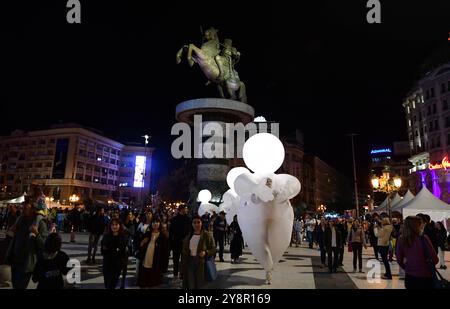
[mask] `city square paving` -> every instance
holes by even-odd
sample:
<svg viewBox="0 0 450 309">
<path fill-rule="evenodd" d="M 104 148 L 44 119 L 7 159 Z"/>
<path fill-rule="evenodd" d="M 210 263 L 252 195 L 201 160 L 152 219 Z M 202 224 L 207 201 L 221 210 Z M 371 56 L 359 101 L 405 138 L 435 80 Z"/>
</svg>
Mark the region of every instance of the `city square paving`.
<svg viewBox="0 0 450 309">
<path fill-rule="evenodd" d="M 265 284 L 265 272 L 246 247 L 239 264 L 231 264 L 229 254 L 226 246 L 224 257 L 226 262 L 216 262 L 218 273 L 218 279 L 209 285 L 208 288 L 229 289 L 361 289 L 404 289 L 404 281 L 398 276 L 399 270 L 398 264 L 394 261 L 391 265 L 393 281 L 379 280 L 379 282 L 369 282 L 366 277 L 369 270 L 366 264 L 368 260 L 373 258 L 373 251 L 371 247 L 363 251 L 363 267 L 364 273 L 353 273 L 352 253 L 345 251 L 343 266 L 339 267 L 337 273 L 329 274 L 327 268 L 321 268 L 320 253 L 316 248 L 310 249 L 305 245 L 298 247 L 293 246 L 288 248 L 273 272 L 271 285 Z M 84 232 L 76 235 L 76 243 L 69 242 L 70 234 L 62 234 L 63 242 L 63 250 L 73 259 L 78 259 L 81 263 L 81 283 L 73 285 L 67 285 L 68 288 L 81 289 L 104 289 L 101 265 L 101 255 L 96 256 L 96 265 L 86 265 L 85 261 L 87 254 L 88 235 Z M 169 272 L 165 275 L 163 284 L 156 288 L 172 289 L 181 288 L 180 280 L 174 280 L 171 274 L 172 264 L 170 259 L 169 264 Z M 135 267 L 134 258 L 129 259 L 126 285 L 126 289 L 135 289 Z M 450 253 L 446 252 L 446 263 L 449 269 L 440 271 L 445 278 L 450 279 Z M 28 288 L 35 288 L 35 284 L 31 282 Z M 382 274 L 385 267 L 381 266 Z"/>
</svg>

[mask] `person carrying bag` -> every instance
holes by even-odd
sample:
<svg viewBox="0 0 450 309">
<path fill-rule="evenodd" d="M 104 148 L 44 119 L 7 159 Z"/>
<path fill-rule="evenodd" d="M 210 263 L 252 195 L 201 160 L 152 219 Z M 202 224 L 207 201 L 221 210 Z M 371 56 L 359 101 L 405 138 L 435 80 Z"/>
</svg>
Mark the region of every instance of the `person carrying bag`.
<svg viewBox="0 0 450 309">
<path fill-rule="evenodd" d="M 428 248 L 425 243 L 424 237 L 420 235 L 420 241 L 424 250 L 424 253 L 426 261 L 430 269 L 430 271 L 432 275 L 433 283 L 433 287 L 436 289 L 450 289 L 450 284 L 437 270 L 431 258 Z"/>
</svg>

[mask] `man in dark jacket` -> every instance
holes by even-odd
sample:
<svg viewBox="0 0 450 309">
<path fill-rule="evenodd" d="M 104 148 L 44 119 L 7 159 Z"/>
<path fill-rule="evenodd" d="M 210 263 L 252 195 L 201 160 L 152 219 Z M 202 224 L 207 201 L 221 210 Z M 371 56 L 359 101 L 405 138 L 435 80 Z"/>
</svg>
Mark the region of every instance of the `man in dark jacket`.
<svg viewBox="0 0 450 309">
<path fill-rule="evenodd" d="M 337 272 L 337 268 L 339 264 L 339 252 L 342 242 L 342 236 L 340 231 L 337 227 L 335 221 L 330 221 L 329 225 L 325 228 L 324 241 L 327 253 L 328 259 L 328 263 L 329 273 Z"/>
<path fill-rule="evenodd" d="M 95 264 L 95 256 L 97 251 L 99 239 L 103 234 L 105 230 L 105 226 L 104 209 L 100 208 L 89 218 L 88 225 L 88 229 L 90 233 L 89 237 L 88 254 L 87 258 L 86 263 L 91 263 Z M 93 248 L 93 253 L 91 256 L 92 250 Z"/>
<path fill-rule="evenodd" d="M 423 232 L 423 235 L 427 235 L 430 240 L 432 245 L 435 250 L 436 254 L 438 254 L 438 243 L 437 232 L 435 226 L 431 223 L 431 219 L 429 215 L 425 214 L 419 214 L 416 216 L 420 217 L 425 225 Z"/>
<path fill-rule="evenodd" d="M 343 266 L 343 261 L 345 249 L 345 246 L 348 235 L 347 224 L 344 220 L 341 220 L 337 225 L 337 227 L 340 232 L 342 241 L 341 242 L 339 249 L 339 266 Z"/>
<path fill-rule="evenodd" d="M 42 254 L 46 238 L 48 233 L 46 219 L 40 220 L 38 225 L 33 225 L 36 214 L 36 210 L 32 206 L 30 199 L 26 197 L 23 208 L 23 212 L 14 225 L 9 229 L 14 235 L 9 247 L 8 252 L 6 257 L 7 263 L 11 265 L 12 284 L 14 289 L 26 289 L 30 280 L 39 254 Z"/>
<path fill-rule="evenodd" d="M 224 262 L 223 256 L 224 250 L 224 239 L 226 231 L 227 223 L 225 217 L 225 212 L 221 211 L 218 218 L 214 221 L 214 227 L 213 234 L 215 242 L 216 248 L 218 244 L 219 246 L 219 256 L 220 262 Z"/>
<path fill-rule="evenodd" d="M 191 221 L 187 214 L 187 209 L 185 205 L 180 205 L 178 208 L 178 213 L 171 221 L 169 232 L 169 236 L 170 246 L 173 253 L 173 264 L 174 278 L 178 277 L 179 269 L 179 264 L 183 242 L 183 240 L 189 233 L 191 225 Z"/>
</svg>

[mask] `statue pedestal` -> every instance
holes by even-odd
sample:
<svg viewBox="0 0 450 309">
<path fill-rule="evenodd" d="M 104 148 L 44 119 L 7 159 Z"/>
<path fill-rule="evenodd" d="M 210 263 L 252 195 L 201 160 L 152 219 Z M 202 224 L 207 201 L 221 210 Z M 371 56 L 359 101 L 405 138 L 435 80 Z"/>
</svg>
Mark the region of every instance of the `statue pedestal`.
<svg viewBox="0 0 450 309">
<path fill-rule="evenodd" d="M 203 134 L 203 127 L 208 123 L 215 122 L 220 124 L 225 132 L 225 124 L 228 123 L 234 124 L 239 123 L 246 124 L 253 121 L 254 117 L 254 108 L 247 104 L 237 101 L 219 98 L 205 98 L 186 101 L 181 103 L 176 106 L 176 119 L 180 122 L 184 122 L 188 124 L 192 127 L 194 126 L 194 116 L 202 116 L 201 131 L 201 137 L 192 148 L 196 149 L 203 146 L 198 144 L 207 140 L 212 136 Z M 193 159 L 197 164 L 197 175 L 195 192 L 191 192 L 191 207 L 197 206 L 196 200 L 197 198 L 196 194 L 203 189 L 208 189 L 212 194 L 212 203 L 219 203 L 223 193 L 229 189 L 226 183 L 226 176 L 229 170 L 229 159 L 224 155 L 219 158 L 213 158 L 209 159 L 205 158 L 202 151 L 202 158 Z M 226 148 L 225 139 L 219 136 L 215 132 L 214 136 L 219 138 L 218 142 L 222 141 L 224 152 Z"/>
</svg>

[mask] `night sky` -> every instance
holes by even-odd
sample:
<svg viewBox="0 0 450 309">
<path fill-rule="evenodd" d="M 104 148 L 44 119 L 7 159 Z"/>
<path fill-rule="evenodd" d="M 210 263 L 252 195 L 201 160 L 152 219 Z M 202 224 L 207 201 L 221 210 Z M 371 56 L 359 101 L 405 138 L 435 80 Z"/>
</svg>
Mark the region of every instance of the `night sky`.
<svg viewBox="0 0 450 309">
<path fill-rule="evenodd" d="M 359 133 L 356 143 L 359 177 L 366 177 L 370 147 L 390 145 L 394 140 L 407 140 L 406 125 L 402 105 L 403 98 L 422 72 L 422 66 L 433 54 L 449 48 L 450 16 L 450 1 L 421 1 L 413 4 L 409 1 L 382 1 L 382 24 L 367 24 L 366 19 L 366 1 L 296 1 L 246 2 L 186 1 L 152 4 L 142 1 L 82 1 L 82 24 L 66 24 L 66 1 L 46 1 L 26 5 L 14 2 L 10 8 L 1 3 L 0 13 L 1 67 L 2 82 L 0 86 L 0 135 L 8 134 L 15 128 L 28 130 L 43 129 L 58 121 L 75 122 L 102 130 L 106 135 L 124 142 L 144 141 L 140 136 L 146 133 L 152 135 L 151 146 L 157 147 L 155 166 L 160 174 L 164 174 L 178 164 L 170 158 L 170 129 L 175 121 L 175 106 L 182 101 L 195 98 L 216 96 L 214 87 L 205 87 L 206 79 L 197 66 L 191 68 L 185 63 L 175 65 L 175 52 L 186 43 L 201 44 L 200 26 L 206 29 L 213 26 L 219 30 L 219 39 L 230 38 L 243 56 L 236 68 L 246 85 L 249 103 L 266 119 L 280 122 L 281 133 L 286 134 L 298 128 L 304 132 L 306 151 L 317 155 L 350 178 L 352 174 L 351 147 L 348 133 Z"/>
</svg>

